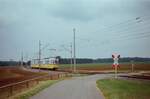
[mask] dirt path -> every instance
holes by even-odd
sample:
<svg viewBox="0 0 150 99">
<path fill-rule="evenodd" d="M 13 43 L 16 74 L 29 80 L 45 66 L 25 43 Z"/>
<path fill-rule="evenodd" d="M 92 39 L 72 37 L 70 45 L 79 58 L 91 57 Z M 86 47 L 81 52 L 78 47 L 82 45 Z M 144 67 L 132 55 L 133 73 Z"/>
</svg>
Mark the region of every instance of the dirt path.
<svg viewBox="0 0 150 99">
<path fill-rule="evenodd" d="M 97 79 L 101 79 L 109 76 L 109 74 L 105 75 L 107 74 L 99 74 L 95 75 L 82 77 L 77 77 L 70 79 L 62 81 L 46 89 L 34 96 L 29 99 L 104 99 L 103 95 L 101 93 L 96 87 L 96 81 Z"/>
</svg>

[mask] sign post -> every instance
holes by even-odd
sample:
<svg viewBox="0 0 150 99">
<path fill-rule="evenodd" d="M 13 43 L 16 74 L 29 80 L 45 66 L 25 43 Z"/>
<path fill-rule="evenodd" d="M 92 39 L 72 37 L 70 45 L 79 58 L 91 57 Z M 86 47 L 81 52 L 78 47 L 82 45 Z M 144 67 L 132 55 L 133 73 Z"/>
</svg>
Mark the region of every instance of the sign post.
<svg viewBox="0 0 150 99">
<path fill-rule="evenodd" d="M 114 54 L 113 53 L 112 57 L 114 61 L 113 66 L 113 67 L 115 70 L 115 78 L 117 78 L 117 73 L 119 65 L 118 61 L 120 57 L 120 55 Z"/>
<path fill-rule="evenodd" d="M 132 59 L 131 64 L 131 72 L 134 72 L 134 61 Z"/>
<path fill-rule="evenodd" d="M 117 78 L 117 66 L 115 64 L 115 78 Z"/>
</svg>

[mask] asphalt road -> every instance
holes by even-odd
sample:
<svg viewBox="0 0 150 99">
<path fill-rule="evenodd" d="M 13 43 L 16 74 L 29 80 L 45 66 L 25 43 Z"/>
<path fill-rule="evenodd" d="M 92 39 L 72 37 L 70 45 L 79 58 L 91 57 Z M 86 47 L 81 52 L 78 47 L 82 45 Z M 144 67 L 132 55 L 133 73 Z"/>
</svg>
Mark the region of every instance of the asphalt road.
<svg viewBox="0 0 150 99">
<path fill-rule="evenodd" d="M 96 75 L 80 77 L 76 77 L 62 81 L 55 84 L 44 90 L 32 97 L 29 99 L 104 99 L 104 97 L 101 93 L 100 91 L 96 86 L 96 80 L 108 77 L 111 75 L 108 74 L 98 74 Z"/>
</svg>

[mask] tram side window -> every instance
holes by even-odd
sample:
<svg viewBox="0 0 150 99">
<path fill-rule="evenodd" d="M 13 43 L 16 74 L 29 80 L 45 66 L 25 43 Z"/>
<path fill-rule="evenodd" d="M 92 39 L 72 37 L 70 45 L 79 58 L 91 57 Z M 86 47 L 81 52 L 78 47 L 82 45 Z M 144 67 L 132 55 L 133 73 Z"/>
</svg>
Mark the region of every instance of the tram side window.
<svg viewBox="0 0 150 99">
<path fill-rule="evenodd" d="M 43 64 L 43 61 L 39 61 L 36 63 L 40 64 Z"/>
<path fill-rule="evenodd" d="M 53 60 L 53 64 L 55 64 L 55 60 Z"/>
<path fill-rule="evenodd" d="M 49 64 L 49 60 L 47 60 L 46 59 L 45 64 Z"/>
<path fill-rule="evenodd" d="M 38 64 L 38 61 L 36 60 L 32 60 L 32 64 Z"/>
<path fill-rule="evenodd" d="M 55 64 L 59 64 L 59 59 L 56 58 L 55 60 Z"/>
<path fill-rule="evenodd" d="M 35 60 L 35 64 L 39 64 L 39 60 Z"/>
<path fill-rule="evenodd" d="M 34 64 L 34 61 L 32 59 L 31 64 Z"/>
<path fill-rule="evenodd" d="M 52 60 L 51 59 L 50 64 L 55 64 L 54 60 Z"/>
<path fill-rule="evenodd" d="M 53 60 L 51 60 L 51 64 L 53 64 Z"/>
</svg>

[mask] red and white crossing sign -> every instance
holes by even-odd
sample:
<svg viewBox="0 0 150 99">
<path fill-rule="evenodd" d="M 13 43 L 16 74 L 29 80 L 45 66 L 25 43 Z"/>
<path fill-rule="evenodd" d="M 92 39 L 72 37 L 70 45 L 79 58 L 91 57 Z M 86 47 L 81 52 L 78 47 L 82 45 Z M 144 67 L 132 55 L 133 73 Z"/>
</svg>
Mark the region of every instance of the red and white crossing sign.
<svg viewBox="0 0 150 99">
<path fill-rule="evenodd" d="M 115 67 L 119 67 L 118 59 L 119 60 L 120 59 L 120 55 L 117 54 L 113 54 L 112 57 L 114 61 L 113 66 L 112 64 L 113 68 Z"/>
<path fill-rule="evenodd" d="M 117 69 L 119 66 L 118 59 L 119 61 L 120 55 L 118 54 L 113 54 L 112 57 L 114 61 L 113 65 L 112 65 L 115 70 L 115 78 L 117 78 Z"/>
</svg>

